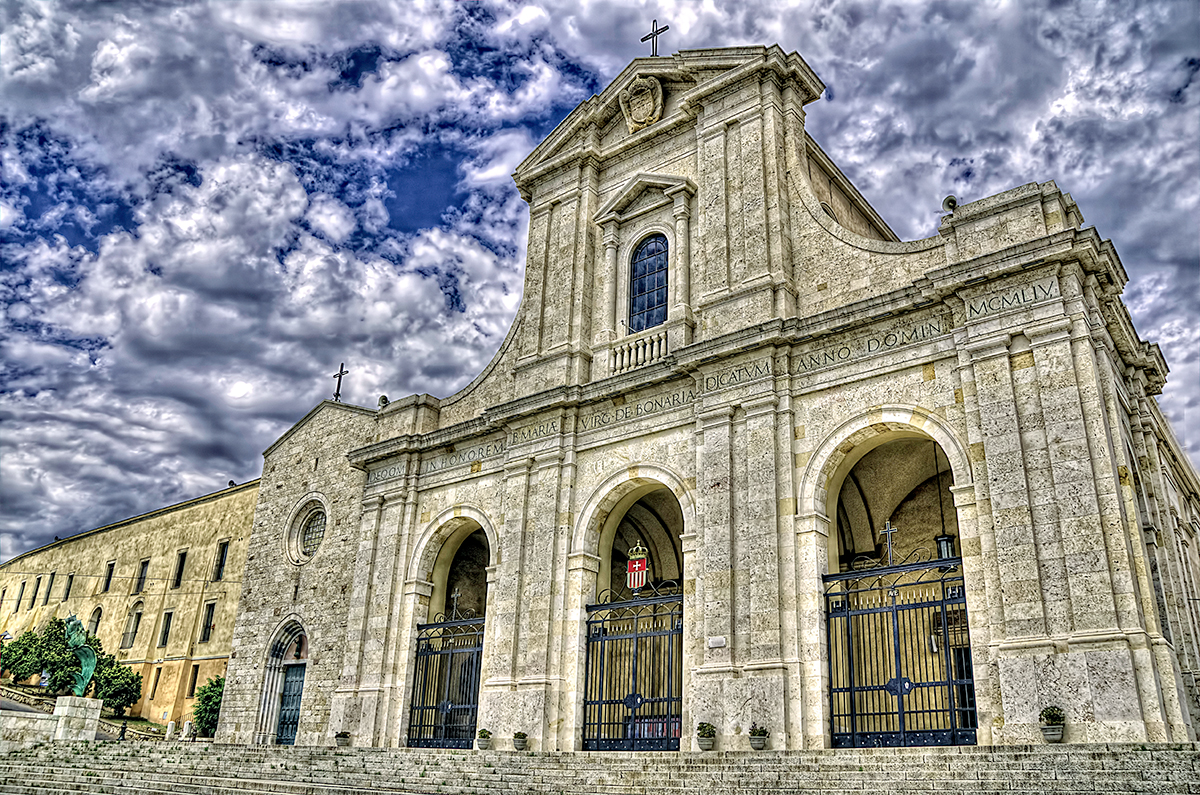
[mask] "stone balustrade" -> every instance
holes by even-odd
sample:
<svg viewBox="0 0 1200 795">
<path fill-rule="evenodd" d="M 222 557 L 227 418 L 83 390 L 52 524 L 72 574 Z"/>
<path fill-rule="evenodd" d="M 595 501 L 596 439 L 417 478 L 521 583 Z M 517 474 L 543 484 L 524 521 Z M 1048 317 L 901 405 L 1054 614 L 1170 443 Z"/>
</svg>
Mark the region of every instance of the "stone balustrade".
<svg viewBox="0 0 1200 795">
<path fill-rule="evenodd" d="M 610 357 L 610 370 L 612 374 L 622 373 L 662 359 L 668 354 L 667 333 L 661 329 L 651 333 L 619 341 L 613 346 Z"/>
</svg>

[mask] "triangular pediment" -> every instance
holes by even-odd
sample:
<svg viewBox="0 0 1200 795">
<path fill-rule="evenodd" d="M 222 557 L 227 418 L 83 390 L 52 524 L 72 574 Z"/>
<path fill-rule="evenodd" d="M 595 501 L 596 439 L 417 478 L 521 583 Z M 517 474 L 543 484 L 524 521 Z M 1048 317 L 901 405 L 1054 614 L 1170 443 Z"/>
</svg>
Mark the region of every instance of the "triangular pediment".
<svg viewBox="0 0 1200 795">
<path fill-rule="evenodd" d="M 777 46 L 682 50 L 671 56 L 634 59 L 602 92 L 578 105 L 517 168 L 513 176 L 524 195 L 529 182 L 545 171 L 585 157 L 603 159 L 614 146 L 620 146 L 682 120 L 692 118 L 708 96 L 760 71 L 770 71 L 797 87 L 805 103 L 816 100 L 824 90 L 824 84 L 797 53 L 786 53 Z M 622 93 L 628 109 L 630 93 L 637 94 L 638 81 L 655 80 L 668 96 L 662 116 L 656 121 L 619 136 L 603 135 L 616 120 L 623 127 Z"/>
<path fill-rule="evenodd" d="M 654 207 L 665 197 L 670 197 L 682 192 L 689 197 L 696 193 L 696 185 L 687 178 L 671 175 L 648 173 L 639 173 L 632 178 L 610 199 L 600 209 L 595 216 L 596 222 L 602 224 L 611 221 L 618 221 Z"/>
</svg>

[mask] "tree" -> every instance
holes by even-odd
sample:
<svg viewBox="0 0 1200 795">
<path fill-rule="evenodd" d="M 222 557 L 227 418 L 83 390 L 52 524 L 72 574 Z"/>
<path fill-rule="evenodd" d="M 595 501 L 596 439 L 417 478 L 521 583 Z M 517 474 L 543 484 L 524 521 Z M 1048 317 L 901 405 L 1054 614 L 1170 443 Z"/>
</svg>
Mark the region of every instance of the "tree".
<svg viewBox="0 0 1200 795">
<path fill-rule="evenodd" d="M 217 727 L 223 694 L 225 677 L 208 678 L 205 684 L 198 688 L 195 695 L 196 699 L 192 712 L 193 723 L 198 736 L 209 737 L 214 735 Z"/>
<path fill-rule="evenodd" d="M 65 621 L 57 617 L 51 617 L 43 627 L 38 642 L 38 652 L 42 670 L 48 674 L 47 690 L 52 693 L 59 693 L 70 690 L 74 683 L 74 674 L 80 670 L 81 666 L 78 658 L 68 646 L 65 631 Z"/>
<path fill-rule="evenodd" d="M 39 646 L 39 637 L 33 630 L 27 630 L 16 639 L 4 645 L 1 660 L 4 669 L 9 671 L 12 675 L 14 683 L 19 683 L 41 673 L 42 669 Z"/>
<path fill-rule="evenodd" d="M 112 655 L 103 653 L 98 641 L 92 645 L 90 636 L 89 643 L 97 652 L 97 664 L 94 676 L 92 697 L 102 699 L 105 707 L 110 708 L 117 717 L 122 716 L 126 710 L 141 698 L 143 682 L 141 673 L 136 673 L 128 666 L 121 663 Z"/>
</svg>

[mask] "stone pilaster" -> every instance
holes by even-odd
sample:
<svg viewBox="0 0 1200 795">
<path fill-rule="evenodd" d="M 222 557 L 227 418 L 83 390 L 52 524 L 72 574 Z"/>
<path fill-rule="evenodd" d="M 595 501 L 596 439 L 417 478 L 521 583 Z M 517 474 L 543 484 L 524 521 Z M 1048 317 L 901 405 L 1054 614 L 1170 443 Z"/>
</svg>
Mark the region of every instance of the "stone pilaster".
<svg viewBox="0 0 1200 795">
<path fill-rule="evenodd" d="M 1006 637 L 1044 637 L 1046 630 L 1038 552 L 1022 452 L 1020 428 L 1010 368 L 1008 345 L 1008 335 L 1000 338 L 968 345 L 975 379 L 983 453 L 988 462 L 987 475 L 997 553 L 997 564 L 1005 595 L 1003 606 Z"/>
</svg>

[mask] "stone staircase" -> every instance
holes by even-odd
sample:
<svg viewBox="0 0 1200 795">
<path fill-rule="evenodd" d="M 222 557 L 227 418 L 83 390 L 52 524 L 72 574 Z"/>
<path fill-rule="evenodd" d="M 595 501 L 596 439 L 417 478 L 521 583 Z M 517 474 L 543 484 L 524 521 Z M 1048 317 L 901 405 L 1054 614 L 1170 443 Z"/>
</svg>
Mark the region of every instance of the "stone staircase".
<svg viewBox="0 0 1200 795">
<path fill-rule="evenodd" d="M 0 755 L 0 793 L 15 795 L 56 795 L 60 793 L 163 795 L 246 795 L 269 792 L 287 795 L 395 794 L 496 795 L 635 795 L 666 794 L 759 795 L 848 792 L 879 793 L 1200 793 L 1200 745 L 1067 745 L 795 752 L 631 753 L 561 753 L 446 750 L 258 747 L 150 742 L 52 743 Z"/>
</svg>

